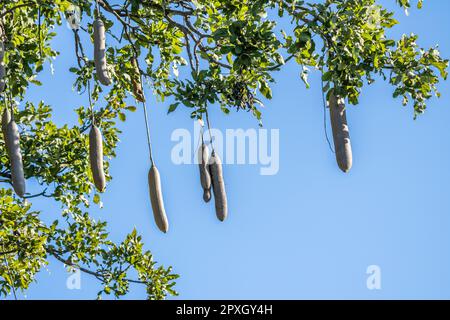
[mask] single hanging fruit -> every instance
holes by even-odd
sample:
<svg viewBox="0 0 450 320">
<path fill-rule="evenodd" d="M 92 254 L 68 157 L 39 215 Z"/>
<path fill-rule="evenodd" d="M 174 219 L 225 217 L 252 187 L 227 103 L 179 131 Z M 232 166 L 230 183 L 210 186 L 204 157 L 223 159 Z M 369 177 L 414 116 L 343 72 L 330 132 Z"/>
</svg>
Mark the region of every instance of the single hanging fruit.
<svg viewBox="0 0 450 320">
<path fill-rule="evenodd" d="M 336 158 L 339 168 L 346 173 L 349 172 L 352 166 L 352 153 L 351 144 L 348 126 L 346 116 L 345 101 L 341 98 L 335 96 L 333 90 L 329 97 L 329 104 L 331 124 L 333 133 L 333 137 L 335 149 Z"/>
<path fill-rule="evenodd" d="M 15 192 L 19 197 L 23 197 L 26 191 L 26 184 L 24 174 L 23 162 L 22 157 L 20 145 L 20 134 L 17 125 L 13 119 L 9 121 L 6 130 L 6 138 L 7 148 L 9 155 L 11 166 L 11 178 L 13 187 Z"/>
<path fill-rule="evenodd" d="M 93 177 L 94 183 L 97 189 L 101 192 L 105 191 L 106 181 L 103 165 L 103 146 L 102 135 L 98 127 L 94 125 L 92 125 L 89 135 L 89 149 L 90 165 Z"/>
<path fill-rule="evenodd" d="M 157 226 L 162 232 L 167 233 L 169 229 L 169 225 L 165 210 L 163 197 L 161 187 L 161 183 L 159 171 L 155 165 L 152 165 L 148 175 L 149 191 L 151 202 L 152 209 L 154 216 L 155 221 Z"/>
<path fill-rule="evenodd" d="M 225 188 L 225 184 L 224 182 L 222 165 L 220 157 L 216 154 L 214 150 L 213 151 L 210 160 L 210 171 L 215 202 L 216 216 L 220 221 L 224 221 L 227 217 L 228 213 L 227 202 L 227 198 Z"/>
<path fill-rule="evenodd" d="M 209 202 L 211 198 L 210 190 L 211 188 L 211 178 L 209 170 L 209 150 L 205 143 L 203 141 L 202 144 L 198 150 L 198 157 L 200 176 L 201 185 L 204 191 L 204 193 L 203 198 L 205 202 Z"/>
<path fill-rule="evenodd" d="M 94 38 L 94 59 L 97 77 L 101 84 L 108 86 L 112 83 L 111 78 L 110 78 L 107 70 L 106 47 L 106 42 L 105 29 L 103 21 L 99 17 L 93 22 Z"/>
</svg>

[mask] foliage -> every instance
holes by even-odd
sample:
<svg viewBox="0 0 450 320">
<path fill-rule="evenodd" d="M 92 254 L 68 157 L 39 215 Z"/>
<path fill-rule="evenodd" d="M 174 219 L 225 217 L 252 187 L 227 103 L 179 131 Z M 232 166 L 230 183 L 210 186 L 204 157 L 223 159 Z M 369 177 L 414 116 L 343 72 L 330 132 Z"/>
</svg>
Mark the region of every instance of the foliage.
<svg viewBox="0 0 450 320">
<path fill-rule="evenodd" d="M 386 31 L 397 24 L 394 14 L 371 0 L 329 0 L 317 1 L 283 0 L 146 0 L 97 1 L 108 32 L 107 61 L 114 85 L 102 87 L 96 78 L 92 58 L 87 56 L 92 45 L 92 24 L 95 13 L 95 0 L 28 0 L 8 1 L 2 0 L 0 10 L 6 48 L 7 87 L 1 103 L 1 111 L 9 102 L 14 105 L 16 121 L 20 124 L 26 177 L 37 181 L 44 191 L 36 195 L 27 195 L 28 200 L 17 199 L 9 189 L 10 180 L 9 165 L 4 143 L 0 142 L 0 182 L 6 186 L 0 190 L 0 237 L 1 241 L 0 256 L 6 259 L 0 266 L 0 294 L 6 295 L 13 288 L 26 289 L 51 256 L 71 267 L 92 274 L 104 285 L 100 294 L 124 295 L 130 290 L 129 283 L 137 282 L 146 285 L 149 299 L 162 299 L 168 294 L 175 294 L 172 288 L 176 277 L 169 268 L 156 267 L 149 252 L 145 252 L 140 238 L 134 230 L 120 245 L 109 241 L 105 222 L 94 221 L 87 212 L 92 203 L 100 205 L 100 195 L 95 192 L 89 170 L 86 132 L 94 116 L 104 135 L 106 159 L 114 157 L 120 133 L 116 127 L 116 120 L 126 121 L 126 111 L 134 111 L 136 107 L 127 105 L 126 98 L 133 96 L 133 84 L 139 77 L 131 61 L 137 56 L 143 78 L 161 102 L 170 97 L 169 114 L 184 104 L 192 118 L 201 118 L 208 108 L 218 104 L 225 114 L 234 108 L 250 111 L 260 122 L 262 101 L 272 99 L 273 74 L 289 63 L 297 63 L 300 77 L 309 88 L 308 77 L 310 70 L 321 71 L 325 94 L 332 89 L 353 104 L 357 104 L 363 86 L 385 78 L 394 88 L 393 97 L 402 97 L 404 106 L 412 101 L 415 117 L 425 111 L 427 100 L 438 94 L 436 86 L 440 77 L 447 78 L 448 61 L 441 58 L 437 48 L 423 49 L 419 47 L 417 35 L 405 35 L 399 40 L 387 38 Z M 30 85 L 40 85 L 37 76 L 59 53 L 52 49 L 51 42 L 72 4 L 82 10 L 82 27 L 74 32 L 74 50 L 77 59 L 70 71 L 77 77 L 73 87 L 77 92 L 91 94 L 92 104 L 106 105 L 93 113 L 89 105 L 76 108 L 79 120 L 78 125 L 58 127 L 51 119 L 52 108 L 42 103 L 36 105 L 26 100 L 26 91 Z M 60 216 L 51 224 L 45 224 L 29 202 L 39 196 L 61 203 Z M 400 7 L 408 11 L 413 4 L 408 0 L 395 0 Z M 281 30 L 277 27 L 282 19 L 289 22 L 290 30 Z M 127 274 L 134 268 L 139 280 L 128 279 Z M 415 1 L 416 6 L 421 9 L 423 1 Z M 24 102 L 24 108 L 18 108 L 19 102 Z"/>
</svg>

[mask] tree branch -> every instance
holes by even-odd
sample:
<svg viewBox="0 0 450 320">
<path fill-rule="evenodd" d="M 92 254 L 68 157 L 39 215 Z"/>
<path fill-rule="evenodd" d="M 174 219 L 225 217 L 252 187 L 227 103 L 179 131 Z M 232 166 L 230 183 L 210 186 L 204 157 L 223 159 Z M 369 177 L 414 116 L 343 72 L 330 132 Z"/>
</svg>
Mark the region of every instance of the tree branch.
<svg viewBox="0 0 450 320">
<path fill-rule="evenodd" d="M 75 268 L 80 270 L 80 271 L 93 276 L 97 278 L 98 280 L 103 281 L 104 281 L 106 275 L 98 272 L 96 272 L 80 266 L 66 259 L 65 259 L 59 254 L 56 251 L 49 247 L 48 246 L 45 250 L 59 261 L 67 265 Z M 124 280 L 133 283 L 147 285 L 147 283 L 143 281 L 125 278 Z"/>
<path fill-rule="evenodd" d="M 19 250 L 17 249 L 18 248 L 14 249 L 8 251 L 0 252 L 0 256 L 8 255 L 9 254 L 15 253 Z"/>
<path fill-rule="evenodd" d="M 31 1 L 13 7 L 7 10 L 2 13 L 0 13 L 0 19 L 7 15 L 12 13 L 16 10 L 21 8 L 24 7 L 35 5 L 37 5 L 37 3 L 33 1 Z"/>
</svg>

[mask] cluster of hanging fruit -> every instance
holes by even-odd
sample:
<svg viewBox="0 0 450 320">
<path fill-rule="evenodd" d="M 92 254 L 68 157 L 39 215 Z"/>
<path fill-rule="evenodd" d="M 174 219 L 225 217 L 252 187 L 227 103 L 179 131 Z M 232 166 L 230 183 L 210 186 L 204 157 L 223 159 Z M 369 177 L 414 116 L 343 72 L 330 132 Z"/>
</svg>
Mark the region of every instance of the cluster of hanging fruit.
<svg viewBox="0 0 450 320">
<path fill-rule="evenodd" d="M 136 100 L 142 103 L 144 109 L 151 166 L 148 176 L 149 192 L 154 219 L 157 226 L 162 232 L 167 233 L 169 229 L 169 224 L 165 209 L 162 191 L 160 174 L 155 164 L 152 153 L 145 95 L 142 84 L 142 77 L 138 62 L 137 57 L 133 57 L 131 61 L 134 70 L 135 76 L 132 80 L 133 93 Z M 227 200 L 222 170 L 222 164 L 220 159 L 213 149 L 210 157 L 208 146 L 202 140 L 202 144 L 199 150 L 199 160 L 201 183 L 204 193 L 203 198 L 205 202 L 209 202 L 212 198 L 211 193 L 211 187 L 214 195 L 216 213 L 217 217 L 220 221 L 224 221 L 227 216 Z M 102 136 L 98 126 L 97 128 L 93 122 L 89 136 L 90 152 L 90 164 L 94 182 L 97 189 L 103 193 L 106 185 L 105 175 L 103 169 L 103 155 Z M 94 33 L 94 59 L 97 77 L 100 83 L 106 86 L 110 85 L 112 82 L 108 72 L 106 57 L 105 28 L 101 19 L 97 18 L 94 23 L 93 27 Z"/>
<path fill-rule="evenodd" d="M 153 160 L 151 148 L 149 130 L 147 130 L 149 141 L 151 167 L 148 175 L 149 191 L 153 213 L 156 224 L 161 231 L 165 233 L 169 230 L 169 225 L 166 213 L 162 194 L 160 174 Z M 103 144 L 101 131 L 94 123 L 94 116 L 89 136 L 90 166 L 96 188 L 101 192 L 105 191 L 106 181 L 103 166 Z M 106 54 L 106 40 L 104 23 L 98 16 L 93 23 L 94 41 L 94 60 L 97 78 L 102 85 L 109 86 L 112 82 L 111 78 L 108 73 Z M 143 103 L 145 114 L 146 126 L 149 127 L 148 123 L 145 99 L 140 71 L 136 57 L 133 57 L 132 62 L 137 78 L 132 80 L 134 95 L 137 100 Z"/>
<path fill-rule="evenodd" d="M 198 155 L 201 185 L 203 189 L 203 199 L 207 204 L 212 198 L 211 189 L 214 196 L 216 215 L 221 222 L 227 218 L 227 199 L 221 161 L 214 149 L 211 138 L 212 153 L 210 153 L 202 134 L 202 143 L 198 151 Z M 132 58 L 132 64 L 137 77 L 132 80 L 133 93 L 137 101 L 141 102 L 144 108 L 151 167 L 148 176 L 149 191 L 154 218 L 157 226 L 164 233 L 168 232 L 169 226 L 163 200 L 160 175 L 153 158 L 152 153 L 145 95 L 142 84 L 142 77 L 136 56 Z M 339 166 L 344 172 L 348 172 L 352 165 L 352 153 L 344 100 L 335 95 L 333 89 L 329 95 L 328 101 L 336 158 Z M 22 157 L 20 146 L 20 134 L 14 118 L 14 109 L 11 105 L 11 112 L 6 105 L 2 115 L 2 130 L 7 152 L 10 160 L 12 185 L 18 197 L 23 197 L 26 191 L 26 187 Z M 103 138 L 100 130 L 95 124 L 93 116 L 89 136 L 89 157 L 91 170 L 95 187 L 101 192 L 105 191 L 106 181 L 103 165 Z M 94 53 L 94 60 L 97 78 L 101 84 L 107 86 L 111 85 L 112 81 L 109 75 L 106 56 L 106 44 L 105 27 L 101 18 L 97 17 L 93 23 Z M 1 29 L 0 27 L 0 94 L 4 91 L 6 71 L 3 61 L 5 51 Z M 236 94 L 241 94 L 243 88 L 236 88 Z"/>
<path fill-rule="evenodd" d="M 92 123 L 89 135 L 89 154 L 91 171 L 93 176 L 94 183 L 97 189 L 101 192 L 105 191 L 106 184 L 106 180 L 103 165 L 103 141 L 100 129 L 95 125 L 94 117 L 92 117 Z M 112 82 L 107 70 L 106 51 L 106 40 L 104 23 L 100 18 L 96 18 L 93 24 L 94 40 L 94 60 L 97 77 L 100 83 L 106 86 L 110 85 Z"/>
<path fill-rule="evenodd" d="M 169 230 L 169 222 L 167 218 L 161 186 L 161 179 L 159 171 L 154 162 L 151 144 L 146 102 L 145 96 L 142 84 L 142 78 L 137 57 L 133 57 L 131 61 L 135 75 L 132 79 L 133 94 L 136 100 L 142 103 L 144 109 L 151 166 L 148 175 L 149 194 L 154 218 L 157 226 L 162 232 L 167 233 Z M 93 123 L 89 135 L 89 143 L 90 163 L 92 174 L 96 188 L 102 192 L 105 190 L 106 183 L 105 176 L 103 169 L 103 153 L 102 136 L 100 130 Z M 100 18 L 96 18 L 93 25 L 94 35 L 94 59 L 97 78 L 102 85 L 108 86 L 112 83 L 111 78 L 108 73 L 108 68 L 106 58 L 105 28 L 103 22 Z M 220 178 L 216 179 L 214 190 L 217 194 L 216 208 L 218 208 L 218 217 L 223 221 L 226 216 L 226 206 L 225 191 L 221 174 L 221 166 L 220 161 L 215 164 L 211 164 L 211 171 L 216 172 L 220 171 Z M 204 168 L 209 180 L 209 185 L 205 183 L 204 187 L 209 191 L 211 187 L 210 168 Z M 209 195 L 208 201 L 212 197 Z M 215 159 L 213 154 L 212 159 Z"/>
<path fill-rule="evenodd" d="M 211 187 L 214 195 L 216 215 L 220 221 L 224 221 L 227 217 L 228 213 L 227 204 L 227 199 L 224 180 L 221 160 L 220 158 L 213 149 L 211 155 L 209 153 L 209 149 L 202 138 L 202 143 L 198 151 L 198 157 L 200 176 L 201 185 L 203 189 L 203 199 L 207 204 L 211 199 Z"/>
<path fill-rule="evenodd" d="M 201 184 L 204 192 L 203 197 L 205 202 L 211 201 L 211 187 L 213 191 L 217 218 L 221 221 L 225 220 L 227 216 L 227 200 L 222 170 L 222 164 L 220 158 L 213 149 L 210 157 L 208 148 L 202 139 L 202 144 L 199 150 L 199 161 Z M 160 174 L 154 162 L 151 148 L 149 128 L 145 96 L 142 84 L 142 78 L 137 58 L 133 57 L 131 61 L 136 76 L 132 81 L 133 92 L 136 100 L 142 103 L 144 108 L 151 165 L 148 177 L 149 191 L 152 209 L 154 215 L 155 223 L 162 232 L 167 233 L 169 229 L 169 224 L 165 209 L 162 191 Z M 104 25 L 101 19 L 97 18 L 94 23 L 94 57 L 97 77 L 102 84 L 106 86 L 111 85 L 111 79 L 108 74 L 106 59 L 105 30 Z M 102 141 L 100 130 L 93 124 L 90 134 L 90 155 L 91 169 L 96 187 L 99 191 L 103 191 L 105 187 L 105 176 L 103 172 L 103 164 Z"/>
</svg>

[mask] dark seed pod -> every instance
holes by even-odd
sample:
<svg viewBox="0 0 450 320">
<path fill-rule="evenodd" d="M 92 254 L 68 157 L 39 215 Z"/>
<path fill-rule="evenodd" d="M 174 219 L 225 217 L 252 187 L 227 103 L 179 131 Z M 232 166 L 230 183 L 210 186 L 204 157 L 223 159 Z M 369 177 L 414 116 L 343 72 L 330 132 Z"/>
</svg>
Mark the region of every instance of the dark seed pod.
<svg viewBox="0 0 450 320">
<path fill-rule="evenodd" d="M 24 174 L 23 162 L 22 157 L 20 145 L 20 134 L 17 125 L 13 119 L 8 124 L 6 130 L 6 136 L 7 148 L 9 155 L 11 166 L 11 172 L 12 184 L 15 192 L 19 197 L 23 197 L 26 191 L 26 184 Z"/>
<path fill-rule="evenodd" d="M 329 104 L 331 124 L 333 133 L 333 137 L 335 149 L 336 158 L 339 168 L 346 173 L 349 172 L 352 166 L 352 151 L 349 130 L 346 117 L 345 103 L 343 99 L 335 96 L 332 91 L 329 98 Z"/>
<path fill-rule="evenodd" d="M 133 66 L 134 72 L 134 76 L 132 76 L 132 80 L 133 92 L 134 95 L 136 100 L 140 102 L 145 102 L 145 98 L 141 81 L 141 76 L 137 61 L 134 57 L 133 57 L 131 61 Z"/>
<path fill-rule="evenodd" d="M 89 135 L 89 149 L 90 165 L 93 177 L 94 183 L 97 189 L 101 192 L 105 191 L 106 181 L 103 165 L 103 146 L 102 135 L 99 129 L 94 124 L 91 128 Z"/>
<path fill-rule="evenodd" d="M 222 163 L 218 155 L 213 151 L 210 160 L 210 171 L 215 202 L 216 216 L 220 221 L 224 221 L 227 217 L 228 213 L 227 202 L 227 198 L 225 189 L 225 185 L 223 175 Z"/>
<path fill-rule="evenodd" d="M 169 229 L 169 223 L 166 214 L 165 210 L 163 197 L 162 193 L 160 175 L 158 170 L 154 164 L 150 170 L 148 175 L 149 191 L 154 218 L 157 226 L 162 232 L 167 233 Z"/>
<path fill-rule="evenodd" d="M 105 29 L 103 21 L 98 17 L 94 22 L 93 26 L 94 34 L 94 59 L 97 77 L 101 84 L 108 86 L 112 83 L 111 79 L 108 74 L 107 68 L 106 49 L 106 42 Z"/>
</svg>

